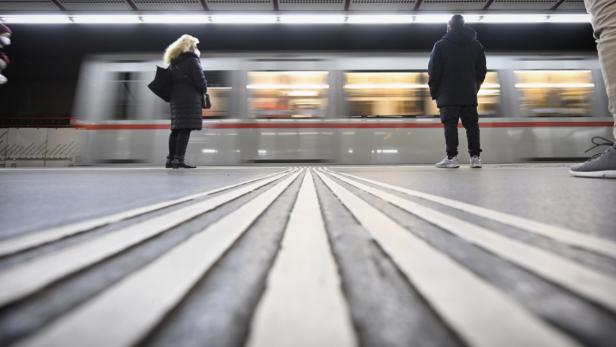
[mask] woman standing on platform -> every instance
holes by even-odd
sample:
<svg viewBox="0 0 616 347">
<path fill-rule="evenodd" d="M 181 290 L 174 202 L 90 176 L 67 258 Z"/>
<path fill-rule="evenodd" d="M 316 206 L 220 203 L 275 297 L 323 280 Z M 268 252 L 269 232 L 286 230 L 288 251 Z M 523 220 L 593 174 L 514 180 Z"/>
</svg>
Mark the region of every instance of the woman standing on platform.
<svg viewBox="0 0 616 347">
<path fill-rule="evenodd" d="M 195 168 L 184 161 L 187 146 L 191 130 L 202 130 L 202 110 L 205 106 L 204 94 L 207 90 L 207 83 L 201 66 L 200 53 L 197 47 L 199 40 L 192 36 L 184 34 L 169 46 L 164 53 L 164 63 L 169 64 L 169 69 L 172 81 L 172 86 L 170 102 L 171 120 L 171 133 L 169 139 L 169 152 L 166 163 L 166 168 Z"/>
</svg>

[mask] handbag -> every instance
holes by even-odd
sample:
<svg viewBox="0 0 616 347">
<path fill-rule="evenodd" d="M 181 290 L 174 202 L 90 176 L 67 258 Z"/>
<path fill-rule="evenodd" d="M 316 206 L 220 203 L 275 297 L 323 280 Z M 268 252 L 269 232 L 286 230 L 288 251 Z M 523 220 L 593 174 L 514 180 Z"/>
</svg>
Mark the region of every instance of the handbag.
<svg viewBox="0 0 616 347">
<path fill-rule="evenodd" d="M 212 106 L 211 99 L 210 101 L 210 96 L 207 92 L 205 95 L 204 105 L 204 109 L 210 109 Z"/>
<path fill-rule="evenodd" d="M 171 73 L 168 69 L 157 66 L 157 68 L 154 80 L 149 84 L 148 83 L 148 88 L 156 95 L 162 99 L 166 102 L 169 102 L 171 97 L 172 83 Z"/>
</svg>

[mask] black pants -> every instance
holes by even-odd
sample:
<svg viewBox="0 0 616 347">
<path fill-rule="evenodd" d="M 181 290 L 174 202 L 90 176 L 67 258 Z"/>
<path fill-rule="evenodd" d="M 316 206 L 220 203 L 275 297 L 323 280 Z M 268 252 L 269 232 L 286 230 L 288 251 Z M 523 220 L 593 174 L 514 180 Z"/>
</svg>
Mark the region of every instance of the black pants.
<svg viewBox="0 0 616 347">
<path fill-rule="evenodd" d="M 458 138 L 458 131 L 457 127 L 459 118 L 461 120 L 463 125 L 466 130 L 469 154 L 472 156 L 479 156 L 481 152 L 480 143 L 480 132 L 478 122 L 477 106 L 449 106 L 440 108 L 440 112 L 441 122 L 443 123 L 446 143 L 446 150 L 448 157 L 454 157 L 458 155 L 458 147 L 459 143 Z"/>
<path fill-rule="evenodd" d="M 177 130 L 172 130 L 169 139 L 169 154 L 167 158 L 170 160 L 177 159 L 182 161 L 184 158 L 188 143 L 190 135 L 191 130 L 187 129 L 179 129 Z"/>
</svg>

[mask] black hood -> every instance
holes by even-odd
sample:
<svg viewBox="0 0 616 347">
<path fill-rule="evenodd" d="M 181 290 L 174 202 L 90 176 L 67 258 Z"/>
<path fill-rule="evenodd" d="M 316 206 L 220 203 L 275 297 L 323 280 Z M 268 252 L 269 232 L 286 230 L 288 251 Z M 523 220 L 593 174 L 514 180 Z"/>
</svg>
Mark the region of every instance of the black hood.
<svg viewBox="0 0 616 347">
<path fill-rule="evenodd" d="M 461 45 L 466 45 L 476 40 L 477 33 L 471 28 L 467 27 L 463 27 L 460 29 L 455 29 L 451 30 L 444 35 L 442 39 L 448 40 L 456 44 Z"/>
</svg>

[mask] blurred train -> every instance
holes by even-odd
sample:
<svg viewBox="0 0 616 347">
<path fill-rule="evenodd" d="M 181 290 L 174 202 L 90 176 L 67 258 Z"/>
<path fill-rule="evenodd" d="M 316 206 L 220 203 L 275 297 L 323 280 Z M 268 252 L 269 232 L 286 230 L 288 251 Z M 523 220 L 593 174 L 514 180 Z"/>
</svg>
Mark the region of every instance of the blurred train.
<svg viewBox="0 0 616 347">
<path fill-rule="evenodd" d="M 428 53 L 389 52 L 383 53 L 262 53 L 206 52 L 202 60 L 214 108 L 203 111 L 204 130 L 192 133 L 186 160 L 199 165 L 258 163 L 414 164 L 434 163 L 444 154 L 444 140 L 436 106 L 430 97 L 427 82 Z M 526 161 L 573 160 L 588 157 L 591 138 L 596 136 L 611 137 L 613 122 L 607 110 L 607 100 L 596 55 L 564 54 L 553 55 L 523 54 L 488 54 L 488 74 L 479 94 L 479 105 L 483 158 L 486 163 L 506 163 Z M 90 56 L 82 65 L 74 109 L 74 126 L 80 129 L 81 148 L 78 161 L 83 164 L 112 163 L 133 163 L 162 164 L 167 153 L 169 106 L 149 91 L 147 84 L 153 79 L 156 65 L 163 65 L 159 53 Z M 460 135 L 461 161 L 465 158 L 465 137 L 462 129 Z"/>
</svg>

